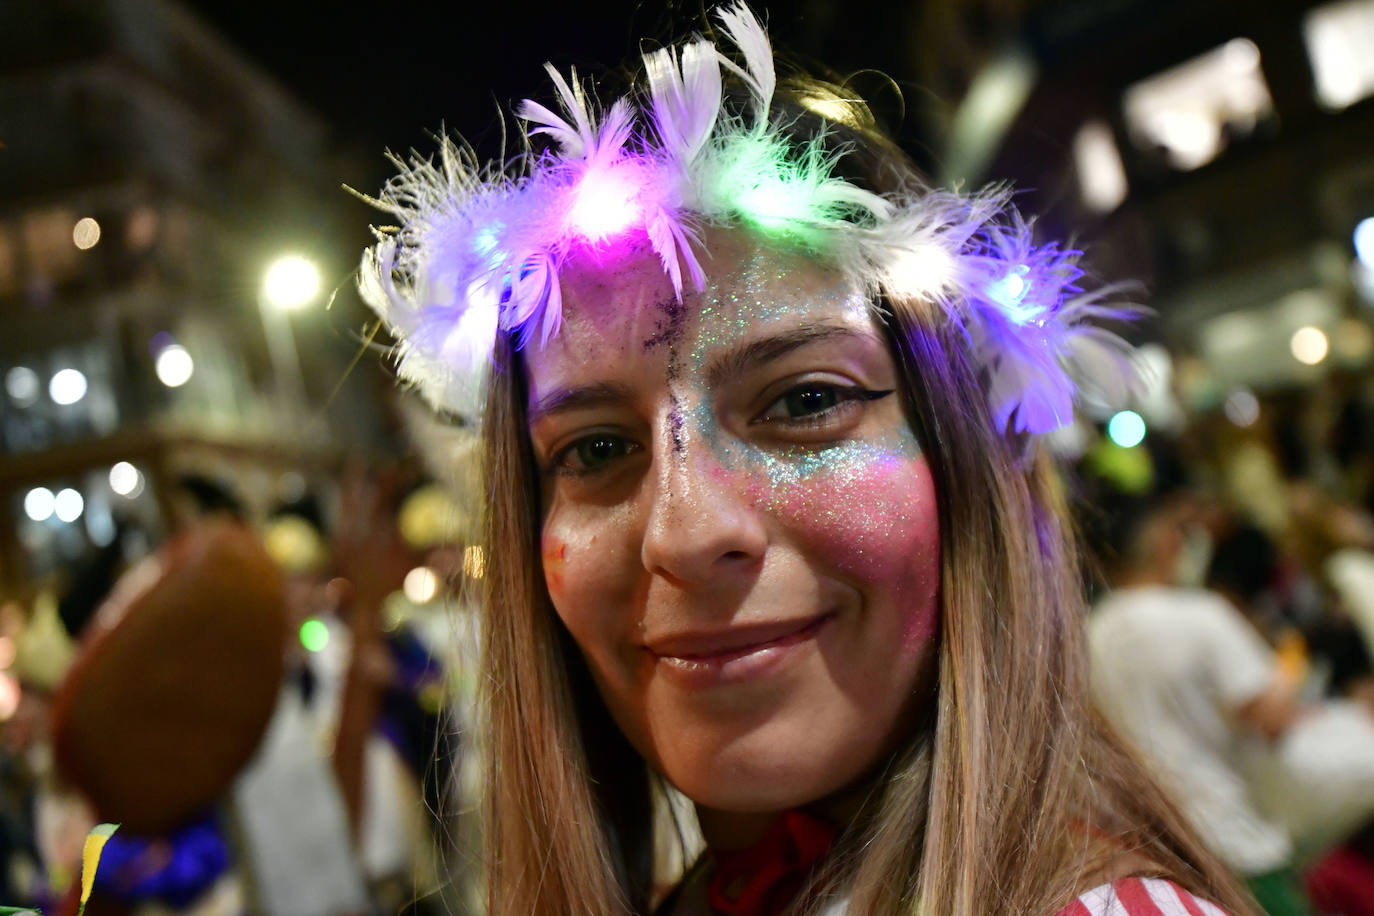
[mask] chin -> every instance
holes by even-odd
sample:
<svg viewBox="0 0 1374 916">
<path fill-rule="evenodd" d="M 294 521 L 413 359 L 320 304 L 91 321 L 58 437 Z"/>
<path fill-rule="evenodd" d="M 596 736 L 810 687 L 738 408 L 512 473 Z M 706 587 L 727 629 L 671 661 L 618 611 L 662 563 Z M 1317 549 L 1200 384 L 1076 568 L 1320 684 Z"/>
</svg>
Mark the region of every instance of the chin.
<svg viewBox="0 0 1374 916">
<path fill-rule="evenodd" d="M 819 740 L 818 730 L 805 723 L 773 723 L 727 740 L 703 740 L 708 736 L 680 732 L 678 736 L 688 740 L 656 749 L 660 771 L 680 791 L 697 804 L 723 812 L 746 813 L 776 812 L 800 807 L 837 793 L 861 778 L 884 753 L 883 742 L 871 735 L 845 736 L 844 740 Z"/>
</svg>

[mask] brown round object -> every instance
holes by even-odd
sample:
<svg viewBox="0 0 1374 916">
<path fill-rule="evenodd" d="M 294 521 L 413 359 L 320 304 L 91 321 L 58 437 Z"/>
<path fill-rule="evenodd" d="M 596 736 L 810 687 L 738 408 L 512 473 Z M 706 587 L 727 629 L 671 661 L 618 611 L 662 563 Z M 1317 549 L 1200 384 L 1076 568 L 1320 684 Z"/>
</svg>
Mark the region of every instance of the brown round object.
<svg viewBox="0 0 1374 916">
<path fill-rule="evenodd" d="M 53 722 L 58 766 L 65 777 L 87 795 L 101 820 L 122 823 L 131 834 L 158 835 L 168 832 L 221 797 L 258 745 L 272 714 L 282 679 L 287 617 L 282 577 L 252 532 L 242 525 L 218 520 L 181 535 L 122 577 L 91 623 L 72 667 L 57 694 Z"/>
</svg>

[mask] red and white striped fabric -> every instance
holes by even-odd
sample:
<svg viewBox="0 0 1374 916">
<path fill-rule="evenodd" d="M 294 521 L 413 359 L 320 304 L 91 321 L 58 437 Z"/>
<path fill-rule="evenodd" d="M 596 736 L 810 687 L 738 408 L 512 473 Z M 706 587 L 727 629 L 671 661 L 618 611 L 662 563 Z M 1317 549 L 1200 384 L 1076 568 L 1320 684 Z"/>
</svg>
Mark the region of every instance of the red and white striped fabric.
<svg viewBox="0 0 1374 916">
<path fill-rule="evenodd" d="M 1167 879 L 1132 877 L 1093 889 L 1083 894 L 1074 902 L 1059 912 L 1056 916 L 1229 916 L 1214 904 L 1195 896 Z"/>
</svg>

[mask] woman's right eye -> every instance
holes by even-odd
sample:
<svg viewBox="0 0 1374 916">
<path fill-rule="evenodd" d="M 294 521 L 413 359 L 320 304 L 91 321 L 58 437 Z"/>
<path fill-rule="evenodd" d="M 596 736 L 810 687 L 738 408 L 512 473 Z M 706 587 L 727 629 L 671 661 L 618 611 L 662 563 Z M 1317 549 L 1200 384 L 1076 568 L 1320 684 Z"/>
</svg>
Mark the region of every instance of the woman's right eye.
<svg viewBox="0 0 1374 916">
<path fill-rule="evenodd" d="M 561 451 L 552 464 L 552 470 L 556 473 L 566 473 L 576 475 L 592 474 L 607 468 L 614 462 L 638 450 L 639 446 L 629 438 L 609 433 L 593 433 L 574 441 Z"/>
</svg>

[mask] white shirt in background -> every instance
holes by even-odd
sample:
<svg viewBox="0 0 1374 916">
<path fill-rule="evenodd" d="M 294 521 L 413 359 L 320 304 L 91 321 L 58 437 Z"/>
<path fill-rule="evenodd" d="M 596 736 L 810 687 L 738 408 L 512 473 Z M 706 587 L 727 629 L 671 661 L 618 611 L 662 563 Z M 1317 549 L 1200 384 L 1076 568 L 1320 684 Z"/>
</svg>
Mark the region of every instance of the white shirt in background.
<svg viewBox="0 0 1374 916">
<path fill-rule="evenodd" d="M 1118 589 L 1102 600 L 1088 622 L 1093 689 L 1103 713 L 1142 752 L 1209 847 L 1229 865 L 1243 874 L 1261 874 L 1287 865 L 1294 851 L 1287 831 L 1258 812 L 1244 776 L 1244 760 L 1256 741 L 1237 721 L 1235 711 L 1268 689 L 1277 673 L 1274 653 L 1242 615 L 1223 598 L 1205 590 L 1158 587 Z"/>
</svg>

